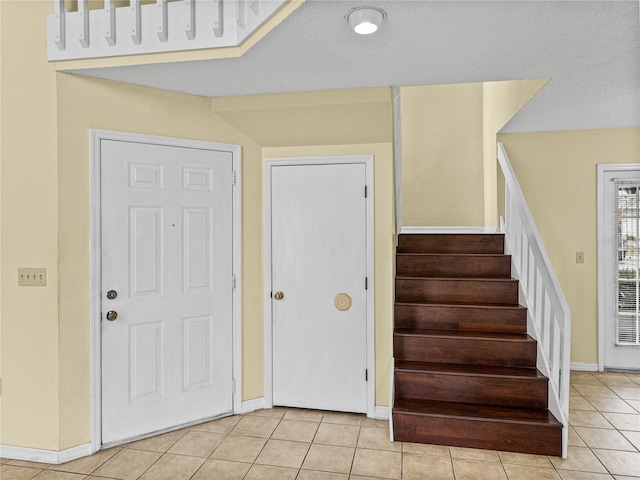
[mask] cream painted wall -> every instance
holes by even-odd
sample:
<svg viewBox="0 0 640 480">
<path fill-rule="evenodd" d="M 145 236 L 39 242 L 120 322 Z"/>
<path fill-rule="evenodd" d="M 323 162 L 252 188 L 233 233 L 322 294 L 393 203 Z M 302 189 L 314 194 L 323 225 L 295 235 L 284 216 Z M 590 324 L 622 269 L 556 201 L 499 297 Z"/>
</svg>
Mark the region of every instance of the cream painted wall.
<svg viewBox="0 0 640 480">
<path fill-rule="evenodd" d="M 393 354 L 392 340 L 393 334 L 393 288 L 395 253 L 395 228 L 393 143 L 379 143 L 377 144 L 307 146 L 297 147 L 263 148 L 263 158 L 277 158 L 315 156 L 334 156 L 370 154 L 374 156 L 374 204 L 375 292 L 375 332 L 376 406 L 389 406 L 390 361 Z"/>
<path fill-rule="evenodd" d="M 619 129 L 547 132 L 498 135 L 498 140 L 503 142 L 566 297 L 572 313 L 571 361 L 598 364 L 597 308 L 598 303 L 597 280 L 597 186 L 596 164 L 612 163 L 637 163 L 640 159 L 640 129 Z M 585 251 L 585 264 L 575 264 L 575 251 Z"/>
<path fill-rule="evenodd" d="M 0 445 L 2 442 L 2 353 L 2 313 L 1 309 L 2 301 L 2 258 L 1 254 L 2 248 L 2 211 L 0 206 Z M 2 197 L 2 134 L 1 136 L 2 128 L 2 62 L 0 62 L 0 200 Z M 0 5 L 0 56 L 2 51 L 2 8 Z"/>
<path fill-rule="evenodd" d="M 2 436 L 0 442 L 43 449 L 59 450 L 59 429 L 58 268 L 58 239 L 56 105 L 55 74 L 53 66 L 46 63 L 46 33 L 41 22 L 34 22 L 33 18 L 43 18 L 52 5 L 48 2 L 2 1 L 0 34 L 2 38 L 0 57 L 2 61 L 1 84 L 2 148 L 2 177 L 0 211 L 2 238 L 2 293 L 1 317 L 2 321 Z M 47 267 L 47 287 L 17 287 L 17 267 Z M 29 39 L 22 42 L 15 39 Z"/>
<path fill-rule="evenodd" d="M 60 396 L 65 400 L 60 404 L 61 448 L 67 448 L 88 441 L 90 406 L 89 398 L 90 380 L 89 340 L 90 260 L 89 224 L 90 220 L 89 159 L 89 128 L 96 128 L 240 144 L 243 149 L 243 283 L 243 399 L 262 397 L 262 302 L 261 221 L 262 202 L 261 191 L 261 152 L 259 146 L 211 112 L 209 99 L 66 74 L 58 74 L 58 84 L 60 255 Z"/>
<path fill-rule="evenodd" d="M 468 84 L 404 87 L 400 88 L 402 120 L 402 226 L 480 226 L 484 225 L 483 144 L 483 121 L 482 100 L 483 88 L 481 83 Z"/>
<path fill-rule="evenodd" d="M 492 82 L 483 82 L 483 150 L 484 202 L 484 227 L 494 227 L 499 225 L 498 218 L 498 173 L 496 141 L 496 135 L 531 98 L 536 95 L 549 79 L 538 79 L 534 80 L 523 80 Z"/>
</svg>

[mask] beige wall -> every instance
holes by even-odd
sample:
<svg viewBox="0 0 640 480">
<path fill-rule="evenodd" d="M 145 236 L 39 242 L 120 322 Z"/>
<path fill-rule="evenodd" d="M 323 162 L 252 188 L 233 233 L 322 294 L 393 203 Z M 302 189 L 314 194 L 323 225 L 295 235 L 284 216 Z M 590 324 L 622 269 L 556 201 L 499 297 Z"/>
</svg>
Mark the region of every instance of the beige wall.
<svg viewBox="0 0 640 480">
<path fill-rule="evenodd" d="M 243 163 L 243 299 L 242 306 L 244 366 L 243 399 L 262 396 L 261 351 L 262 333 L 262 264 L 255 252 L 261 252 L 261 223 L 252 219 L 261 212 L 261 152 L 259 146 L 211 112 L 209 99 L 65 74 L 58 74 L 60 258 L 60 396 L 66 400 L 61 403 L 61 449 L 88 441 L 90 405 L 88 399 L 90 374 L 89 343 L 90 256 L 89 227 L 90 218 L 89 161 L 89 128 L 96 128 L 238 144 L 242 145 Z"/>
<path fill-rule="evenodd" d="M 400 88 L 402 124 L 402 226 L 480 226 L 484 225 L 483 138 L 482 83 L 466 84 L 406 87 Z"/>
<path fill-rule="evenodd" d="M 389 143 L 375 144 L 264 148 L 263 158 L 277 158 L 315 156 L 336 156 L 369 154 L 374 156 L 374 225 L 375 325 L 375 346 L 376 392 L 375 405 L 388 406 L 389 404 L 390 361 L 393 354 L 392 340 L 393 332 L 393 287 L 395 252 L 394 248 L 395 220 L 393 169 L 393 145 Z"/>
<path fill-rule="evenodd" d="M 523 80 L 492 82 L 483 82 L 483 169 L 484 183 L 484 227 L 494 227 L 499 225 L 498 216 L 498 193 L 500 189 L 498 188 L 499 168 L 497 164 L 496 135 L 531 98 L 547 83 L 549 79 L 538 79 L 534 80 Z"/>
<path fill-rule="evenodd" d="M 90 441 L 90 362 L 89 341 L 90 301 L 90 254 L 89 128 L 116 130 L 240 144 L 243 149 L 243 273 L 243 400 L 263 396 L 263 189 L 261 145 L 214 113 L 210 99 L 59 73 L 46 61 L 44 29 L 31 19 L 45 16 L 52 7 L 51 2 L 1 2 L 1 39 L 29 36 L 32 40 L 19 49 L 7 49 L 7 42 L 0 42 L 2 50 L 1 86 L 2 140 L 1 214 L 2 244 L 2 387 L 1 444 L 59 451 Z M 362 142 L 367 125 L 378 129 L 380 124 L 390 125 L 390 90 L 384 89 L 382 101 L 379 92 L 365 92 L 363 96 L 354 95 L 353 108 L 345 107 L 345 93 L 337 93 L 341 99 L 320 118 L 312 100 L 304 100 L 290 137 L 278 140 L 291 146 L 318 139 L 308 136 L 309 128 L 320 129 L 323 141 L 331 145 Z M 391 146 L 391 133 L 385 129 L 383 134 L 366 137 L 379 143 L 363 146 L 309 148 L 318 154 L 349 151 L 375 153 L 380 217 L 376 228 L 377 246 L 382 254 L 375 256 L 379 290 L 391 292 L 392 275 L 385 273 L 391 264 L 392 235 L 386 235 L 386 243 L 380 238 L 392 222 L 387 217 L 392 206 Z M 387 403 L 388 361 L 391 349 L 391 294 L 376 299 L 378 344 L 382 356 L 378 357 L 378 402 Z M 48 287 L 17 287 L 17 266 L 45 266 L 48 270 Z M 336 137 L 336 122 L 348 122 L 361 121 L 347 136 Z"/>
<path fill-rule="evenodd" d="M 2 360 L 2 436 L 0 442 L 37 448 L 57 450 L 59 446 L 59 428 L 58 267 L 58 238 L 56 105 L 55 74 L 53 67 L 46 63 L 46 35 L 43 16 L 51 5 L 38 2 L 13 2 L 1 1 L 1 14 L 2 101 L 0 105 L 2 121 L 2 177 L 0 211 L 2 238 L 2 302 L 1 306 L 2 338 L 1 350 Z M 47 267 L 47 287 L 17 287 L 17 267 Z M 42 18 L 43 22 L 35 22 L 33 18 Z"/>
<path fill-rule="evenodd" d="M 597 340 L 597 189 L 596 165 L 610 163 L 640 163 L 640 129 L 623 129 L 565 131 L 498 135 L 498 140 L 503 142 L 543 240 L 572 312 L 572 328 L 571 361 L 596 364 L 598 360 Z M 585 251 L 585 264 L 575 264 L 575 251 Z"/>
</svg>

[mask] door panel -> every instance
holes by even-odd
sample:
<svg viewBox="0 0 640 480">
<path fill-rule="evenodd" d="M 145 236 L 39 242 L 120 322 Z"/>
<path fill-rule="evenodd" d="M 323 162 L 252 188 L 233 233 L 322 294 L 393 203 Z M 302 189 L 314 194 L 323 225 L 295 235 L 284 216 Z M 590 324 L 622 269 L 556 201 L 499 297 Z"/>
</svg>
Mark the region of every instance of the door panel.
<svg viewBox="0 0 640 480">
<path fill-rule="evenodd" d="M 284 295 L 281 300 L 272 299 L 273 365 L 273 400 L 276 405 L 358 412 L 365 412 L 367 407 L 365 371 L 367 350 L 366 299 L 365 280 L 367 269 L 365 174 L 365 164 L 324 164 L 315 165 L 273 166 L 271 179 L 272 255 L 272 287 L 274 292 L 281 291 Z"/>
<path fill-rule="evenodd" d="M 232 412 L 232 154 L 227 152 L 105 140 L 101 140 L 102 260 L 102 444 L 118 442 L 183 424 Z M 106 311 L 118 312 L 115 321 L 106 321 Z M 119 293 L 115 299 L 106 298 L 108 289 Z"/>
</svg>

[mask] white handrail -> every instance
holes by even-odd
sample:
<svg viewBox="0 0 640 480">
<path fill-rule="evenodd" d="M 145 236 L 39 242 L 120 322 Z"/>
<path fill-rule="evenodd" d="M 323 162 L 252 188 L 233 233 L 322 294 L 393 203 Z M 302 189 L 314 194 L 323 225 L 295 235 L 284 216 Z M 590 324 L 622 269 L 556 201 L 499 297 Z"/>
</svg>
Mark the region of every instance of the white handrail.
<svg viewBox="0 0 640 480">
<path fill-rule="evenodd" d="M 562 457 L 567 458 L 568 436 L 570 352 L 571 313 L 528 206 L 502 143 L 498 143 L 498 161 L 505 178 L 505 218 L 500 219 L 505 236 L 506 252 L 511 254 L 515 277 L 519 280 L 520 286 L 521 302 L 528 308 L 528 333 L 537 340 L 538 350 L 538 369 L 549 378 L 549 409 L 563 426 L 562 441 Z"/>
</svg>

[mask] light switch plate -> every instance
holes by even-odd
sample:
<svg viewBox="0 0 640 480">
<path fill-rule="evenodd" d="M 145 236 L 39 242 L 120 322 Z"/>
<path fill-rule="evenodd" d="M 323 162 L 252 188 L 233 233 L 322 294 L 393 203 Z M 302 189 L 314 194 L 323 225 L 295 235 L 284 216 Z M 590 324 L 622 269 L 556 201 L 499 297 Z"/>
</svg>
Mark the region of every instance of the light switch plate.
<svg viewBox="0 0 640 480">
<path fill-rule="evenodd" d="M 585 259 L 584 256 L 584 252 L 576 252 L 576 263 L 584 263 Z"/>
<path fill-rule="evenodd" d="M 46 286 L 46 268 L 18 268 L 18 286 Z"/>
</svg>

